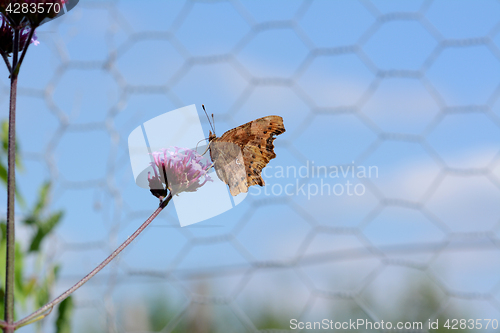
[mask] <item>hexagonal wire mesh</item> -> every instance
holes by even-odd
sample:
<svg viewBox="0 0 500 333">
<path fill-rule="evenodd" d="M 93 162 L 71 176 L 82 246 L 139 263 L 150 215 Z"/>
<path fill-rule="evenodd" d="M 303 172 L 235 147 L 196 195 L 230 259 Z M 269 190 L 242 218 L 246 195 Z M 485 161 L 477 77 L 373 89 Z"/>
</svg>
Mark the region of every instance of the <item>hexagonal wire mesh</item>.
<svg viewBox="0 0 500 333">
<path fill-rule="evenodd" d="M 85 1 L 67 15 L 40 28 L 41 45 L 30 50 L 20 78 L 18 132 L 27 171 L 19 176 L 21 190 L 33 201 L 37 185 L 49 178 L 55 185 L 51 206 L 66 210 L 65 221 L 46 249 L 50 259 L 62 264 L 62 273 L 54 295 L 76 282 L 122 241 L 156 208 L 157 200 L 134 183 L 128 159 L 127 137 L 132 129 L 157 115 L 190 104 L 206 104 L 220 132 L 264 115 L 277 114 L 284 117 L 287 132 L 275 141 L 277 156 L 264 175 L 267 187 L 252 190 L 247 200 L 235 209 L 201 224 L 179 229 L 174 208 L 169 206 L 145 233 L 109 267 L 76 293 L 76 331 L 100 327 L 104 331 L 178 331 L 205 332 L 211 324 L 218 331 L 236 332 L 291 328 L 288 320 L 311 321 L 365 318 L 373 321 L 424 318 L 500 318 L 499 237 L 500 215 L 500 109 L 499 105 L 500 41 L 500 2 L 364 1 L 234 1 L 171 2 Z M 161 321 L 153 326 L 147 304 L 153 304 Z M 2 113 L 7 111 L 8 86 L 4 74 Z"/>
</svg>

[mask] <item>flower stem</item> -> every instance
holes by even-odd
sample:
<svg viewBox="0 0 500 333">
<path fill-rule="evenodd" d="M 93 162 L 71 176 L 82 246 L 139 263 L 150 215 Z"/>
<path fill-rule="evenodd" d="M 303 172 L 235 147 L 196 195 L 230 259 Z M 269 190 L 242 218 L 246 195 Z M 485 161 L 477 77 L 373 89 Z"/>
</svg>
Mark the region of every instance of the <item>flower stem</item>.
<svg viewBox="0 0 500 333">
<path fill-rule="evenodd" d="M 31 38 L 32 40 L 35 30 L 35 28 L 30 28 L 30 30 L 28 38 L 25 43 L 25 46 L 23 50 L 20 58 L 18 62 L 14 67 L 13 65 L 13 74 L 18 75 L 19 71 L 25 56 L 27 52 L 28 48 L 31 43 Z"/>
<path fill-rule="evenodd" d="M 77 283 L 53 300 L 26 317 L 14 323 L 13 327 L 17 328 L 23 326 L 34 319 L 43 315 L 43 314 L 68 297 L 106 266 L 136 238 L 157 216 L 167 205 L 172 198 L 171 192 L 165 199 L 151 216 L 123 243 L 110 255 L 92 271 Z"/>
<path fill-rule="evenodd" d="M 15 153 L 16 149 L 15 142 L 15 121 L 16 111 L 17 81 L 18 77 L 16 73 L 11 73 L 9 121 L 8 146 L 8 182 L 7 189 L 8 193 L 6 238 L 7 242 L 6 255 L 6 267 L 4 311 L 4 319 L 8 325 L 3 329 L 5 333 L 11 333 L 15 331 L 12 325 L 14 320 L 14 304 L 15 270 L 15 178 Z M 20 28 L 14 29 L 13 58 L 12 69 L 17 65 L 20 34 Z"/>
</svg>

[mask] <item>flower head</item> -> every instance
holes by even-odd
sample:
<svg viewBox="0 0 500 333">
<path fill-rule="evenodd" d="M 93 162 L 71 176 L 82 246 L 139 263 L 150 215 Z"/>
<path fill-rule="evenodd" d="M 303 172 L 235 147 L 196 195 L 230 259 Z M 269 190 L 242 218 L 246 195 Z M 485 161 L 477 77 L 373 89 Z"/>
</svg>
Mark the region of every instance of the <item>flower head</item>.
<svg viewBox="0 0 500 333">
<path fill-rule="evenodd" d="M 149 173 L 148 178 L 151 191 L 157 197 L 166 197 L 166 189 L 162 188 L 164 183 L 172 194 L 178 194 L 182 192 L 194 192 L 208 181 L 212 181 L 207 173 L 210 168 L 211 164 L 209 160 L 200 155 L 196 151 L 186 148 L 173 147 L 157 152 L 152 152 L 154 162 L 151 163 L 155 174 L 152 178 Z"/>
</svg>

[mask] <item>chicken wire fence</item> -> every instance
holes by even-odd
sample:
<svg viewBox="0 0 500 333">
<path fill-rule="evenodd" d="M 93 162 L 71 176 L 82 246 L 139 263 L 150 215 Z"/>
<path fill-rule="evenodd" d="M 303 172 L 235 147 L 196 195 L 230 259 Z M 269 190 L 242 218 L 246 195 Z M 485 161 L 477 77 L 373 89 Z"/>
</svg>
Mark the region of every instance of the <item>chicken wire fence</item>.
<svg viewBox="0 0 500 333">
<path fill-rule="evenodd" d="M 430 288 L 438 301 L 427 309 L 427 318 L 474 313 L 492 319 L 500 317 L 499 270 L 500 184 L 499 29 L 498 14 L 500 3 L 410 1 L 396 3 L 359 1 L 336 2 L 316 1 L 277 2 L 203 1 L 171 2 L 81 1 L 71 13 L 44 26 L 38 33 L 42 44 L 30 50 L 20 78 L 19 137 L 28 175 L 20 175 L 21 190 L 29 197 L 36 184 L 47 177 L 54 183 L 53 204 L 68 213 L 46 250 L 50 257 L 64 268 L 53 296 L 73 284 L 129 235 L 156 207 L 155 197 L 135 186 L 128 161 L 127 137 L 132 129 L 156 115 L 190 104 L 204 102 L 215 115 L 219 136 L 225 130 L 267 114 L 282 114 L 287 132 L 275 141 L 277 157 L 270 165 L 297 165 L 313 170 L 312 161 L 327 167 L 377 165 L 381 177 L 358 179 L 367 193 L 361 197 L 249 196 L 244 206 L 191 228 L 179 228 L 171 206 L 114 263 L 76 293 L 75 328 L 88 331 L 91 323 L 107 332 L 152 331 L 143 295 L 161 295 L 170 305 L 160 332 L 172 332 L 186 321 L 186 332 L 205 332 L 217 319 L 220 332 L 289 331 L 288 320 L 308 321 L 359 317 L 374 321 L 389 320 L 396 311 L 397 297 L 407 295 L 412 286 L 422 284 Z M 258 309 L 286 317 L 286 321 L 270 328 L 261 322 Z M 292 183 L 291 189 L 313 189 L 317 179 L 306 177 Z M 7 110 L 8 84 L 4 84 L 3 111 Z M 264 176 L 268 186 L 282 180 Z M 465 24 L 467 33 L 458 27 Z"/>
</svg>

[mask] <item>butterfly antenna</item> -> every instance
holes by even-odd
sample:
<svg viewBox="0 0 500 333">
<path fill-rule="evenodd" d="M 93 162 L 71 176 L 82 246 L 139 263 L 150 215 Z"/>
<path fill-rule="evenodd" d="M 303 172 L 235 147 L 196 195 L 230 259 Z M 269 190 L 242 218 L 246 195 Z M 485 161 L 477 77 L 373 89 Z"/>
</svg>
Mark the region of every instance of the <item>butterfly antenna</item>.
<svg viewBox="0 0 500 333">
<path fill-rule="evenodd" d="M 214 131 L 214 135 L 216 131 L 215 130 L 215 126 L 214 115 L 212 112 L 211 117 L 212 115 L 212 122 Z"/>
<path fill-rule="evenodd" d="M 202 104 L 202 107 L 206 115 L 208 121 L 214 133 L 215 133 L 215 129 L 211 122 L 209 117 L 208 114 L 205 109 L 204 104 Z"/>
</svg>

